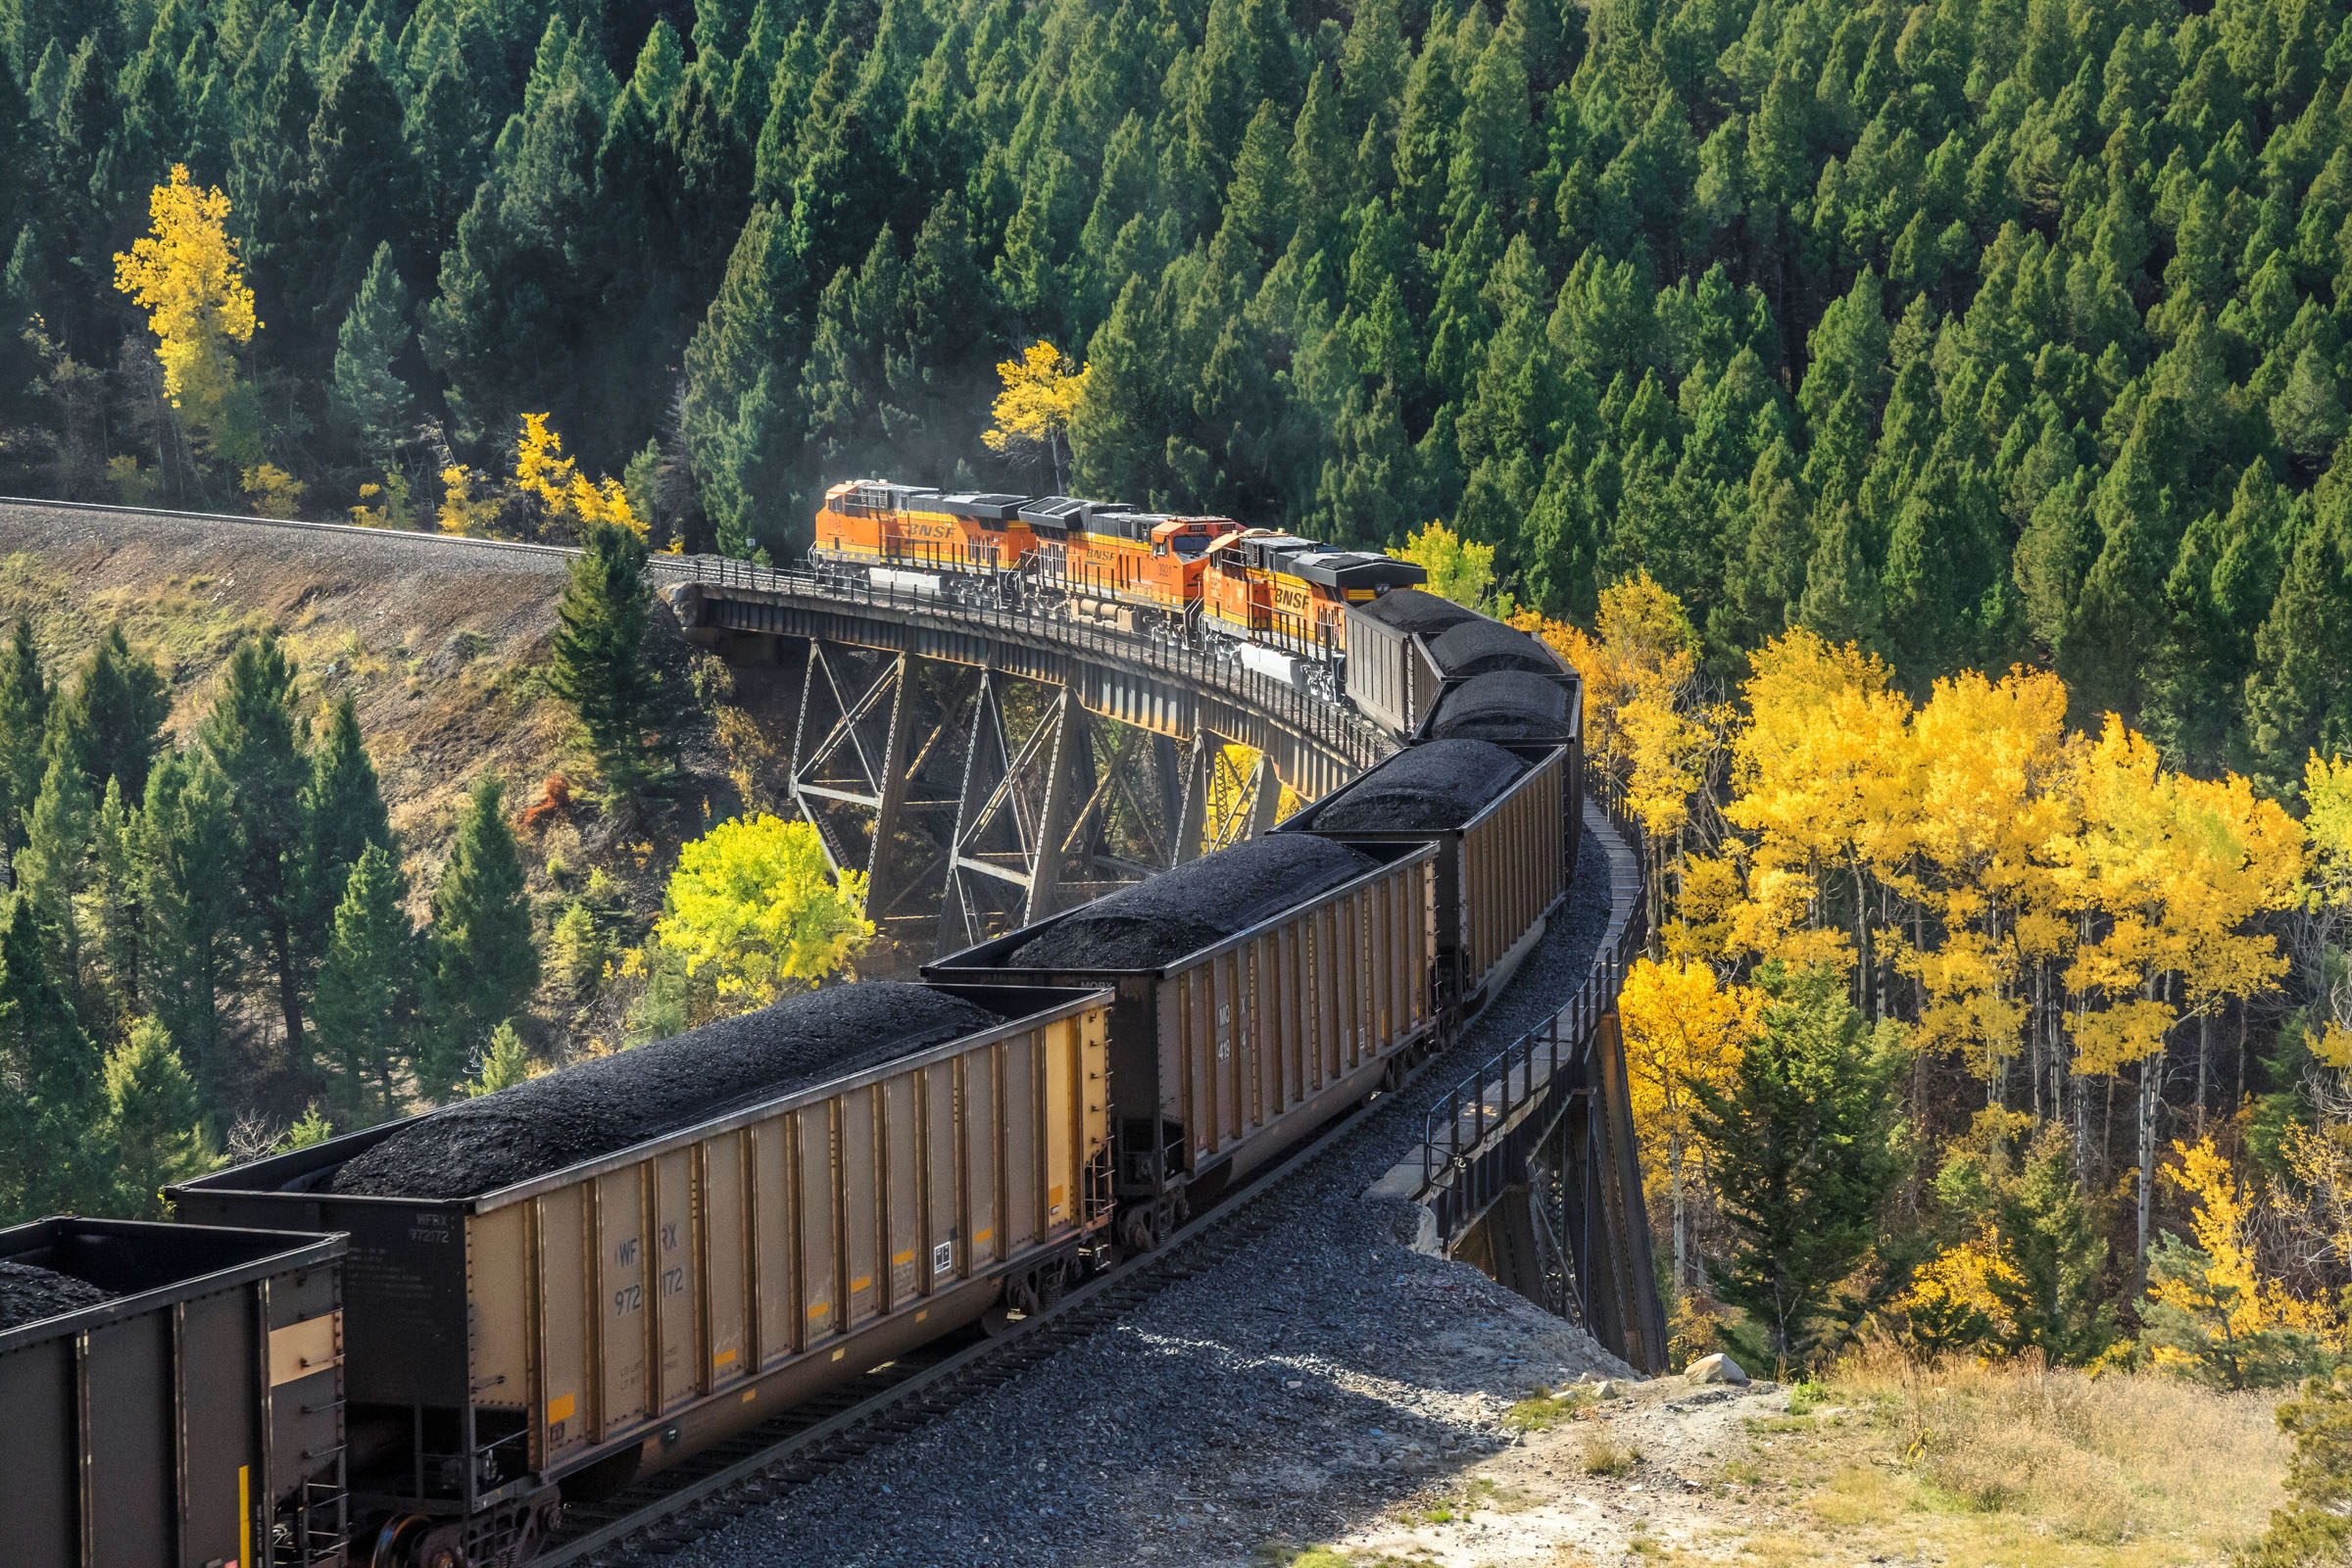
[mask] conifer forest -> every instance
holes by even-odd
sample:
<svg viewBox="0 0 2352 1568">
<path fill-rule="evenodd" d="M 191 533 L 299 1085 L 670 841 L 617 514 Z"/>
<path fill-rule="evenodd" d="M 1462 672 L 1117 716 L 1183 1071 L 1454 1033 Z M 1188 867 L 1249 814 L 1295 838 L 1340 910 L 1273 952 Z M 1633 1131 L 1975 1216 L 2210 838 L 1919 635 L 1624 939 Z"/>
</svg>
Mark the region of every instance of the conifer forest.
<svg viewBox="0 0 2352 1568">
<path fill-rule="evenodd" d="M 1590 772 L 1642 830 L 1652 931 L 1621 1011 L 1677 1358 L 1722 1349 L 1794 1379 L 1865 1345 L 2277 1389 L 2352 1353 L 2352 8 L 2320 0 L 0 0 L 0 496 L 265 514 L 581 546 L 537 685 L 573 724 L 565 774 L 470 780 L 432 867 L 393 831 L 360 718 L 264 627 L 204 679 L 117 630 L 62 653 L 21 621 L 0 642 L 0 1219 L 60 1207 L 149 1214 L 161 1184 L 228 1156 L 346 1130 L 682 1029 L 846 971 L 872 937 L 859 881 L 745 781 L 772 767 L 715 667 L 656 659 L 649 551 L 799 562 L 825 487 L 850 477 L 1121 500 L 1410 556 L 1441 591 L 1544 636 L 1584 675 Z M 734 814 L 685 809 L 680 732 L 721 736 Z M 264 1057 L 309 1108 L 292 1126 L 252 1127 L 244 1079 Z M 2346 1489 L 2295 1517 L 2339 1546 Z M 2349 1373 L 2306 1408 L 2352 1408 Z"/>
<path fill-rule="evenodd" d="M 5 489 L 65 497 L 276 505 L 431 516 L 452 495 L 484 509 L 531 413 L 585 471 L 610 476 L 687 548 L 797 557 L 821 485 L 850 474 L 1051 488 L 981 444 L 1000 361 L 1038 338 L 1092 367 L 1070 429 L 1073 491 L 1218 513 L 1345 542 L 1392 544 L 1435 516 L 1488 545 L 1524 604 L 1574 616 L 1637 564 L 1686 601 L 1717 667 L 1792 622 L 1882 648 L 1905 680 L 2031 659 L 2067 678 L 2078 717 L 2114 710 L 2192 767 L 2235 766 L 2288 789 L 2310 745 L 2346 735 L 2352 538 L 2328 474 L 2345 422 L 2341 281 L 2352 259 L 2344 19 L 2323 4 L 2082 5 L 2017 0 L 1928 7 L 1369 0 L 1357 6 L 902 0 L 390 0 L 300 6 L 257 0 L 9 0 L 0 10 L 0 243 L 6 244 Z M 227 334 L 216 431 L 172 425 L 138 304 L 117 274 L 174 166 L 220 200 L 252 300 Z"/>
</svg>

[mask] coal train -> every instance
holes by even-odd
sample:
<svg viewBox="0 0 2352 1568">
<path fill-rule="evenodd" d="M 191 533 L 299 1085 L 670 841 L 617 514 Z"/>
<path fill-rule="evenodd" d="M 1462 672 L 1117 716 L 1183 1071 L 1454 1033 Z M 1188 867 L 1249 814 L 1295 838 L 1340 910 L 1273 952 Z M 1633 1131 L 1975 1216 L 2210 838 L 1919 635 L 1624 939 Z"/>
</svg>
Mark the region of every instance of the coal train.
<svg viewBox="0 0 2352 1568">
<path fill-rule="evenodd" d="M 1404 740 L 1399 752 L 1263 836 L 927 965 L 919 985 L 842 985 L 498 1094 L 240 1165 L 170 1189 L 176 1222 L 144 1226 L 59 1218 L 0 1233 L 0 1460 L 15 1560 L 38 1568 L 520 1568 L 576 1508 L 929 1342 L 1040 1311 L 1111 1259 L 1158 1245 L 1186 1218 L 1455 1038 L 1562 906 L 1577 858 L 1583 782 L 1578 677 L 1539 643 L 1391 578 L 1343 605 L 1320 648 L 1352 647 L 1348 697 Z M 1188 562 L 1247 532 L 1172 516 L 1144 529 Z M 1134 591 L 1141 564 L 1106 575 Z"/>
<path fill-rule="evenodd" d="M 866 579 L 896 592 L 1049 608 L 1228 654 L 1264 673 L 1332 691 L 1348 650 L 1349 609 L 1427 580 L 1424 567 L 1381 554 L 1341 550 L 1277 530 L 1246 527 L 1232 517 L 1149 512 L 1129 505 L 1069 497 L 946 492 L 880 479 L 839 483 L 828 490 L 816 517 L 809 563 L 821 571 Z"/>
</svg>

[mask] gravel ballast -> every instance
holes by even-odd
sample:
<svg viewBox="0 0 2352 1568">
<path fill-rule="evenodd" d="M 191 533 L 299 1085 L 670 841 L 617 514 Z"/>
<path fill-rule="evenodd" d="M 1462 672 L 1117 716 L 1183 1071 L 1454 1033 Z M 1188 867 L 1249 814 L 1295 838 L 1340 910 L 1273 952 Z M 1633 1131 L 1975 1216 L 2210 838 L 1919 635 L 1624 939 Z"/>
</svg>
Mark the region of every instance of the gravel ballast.
<svg viewBox="0 0 2352 1568">
<path fill-rule="evenodd" d="M 1526 764 L 1504 749 L 1482 740 L 1440 740 L 1409 748 L 1366 773 L 1313 817 L 1312 830 L 1450 829 L 1460 827 L 1498 796 L 1526 770 Z"/>
<path fill-rule="evenodd" d="M 1451 626 L 1480 618 L 1474 612 L 1424 590 L 1399 587 L 1380 596 L 1368 604 L 1355 607 L 1356 612 L 1407 632 L 1433 638 Z"/>
<path fill-rule="evenodd" d="M 114 1294 L 82 1280 L 30 1265 L 10 1261 L 0 1261 L 0 1332 L 114 1299 Z"/>
<path fill-rule="evenodd" d="M 1274 834 L 1209 855 L 1108 896 L 1057 920 L 1051 928 L 1012 951 L 1006 967 L 1056 970 L 1120 970 L 1156 968 L 1213 944 L 1373 868 L 1377 862 L 1348 847 L 1307 835 Z"/>
<path fill-rule="evenodd" d="M 1448 676 L 1471 676 L 1503 669 L 1519 669 L 1556 673 L 1560 664 L 1544 646 L 1525 633 L 1495 621 L 1478 618 L 1449 627 L 1430 643 L 1430 654 L 1442 672 Z"/>
<path fill-rule="evenodd" d="M 1586 835 L 1573 901 L 1464 1041 L 1363 1121 L 1346 1142 L 1261 1200 L 1281 1209 L 1271 1233 L 1156 1295 L 1127 1318 L 956 1412 L 745 1515 L 664 1561 L 678 1568 L 1113 1568 L 1249 1564 L 1269 1542 L 1328 1542 L 1513 1442 L 1507 1408 L 1535 1387 L 1630 1373 L 1582 1332 L 1469 1268 L 1413 1250 L 1417 1206 L 1365 1192 L 1415 1143 L 1424 1113 L 1461 1075 L 1562 1005 L 1587 973 L 1608 919 L 1608 869 L 1594 834 Z"/>
<path fill-rule="evenodd" d="M 490 1192 L 620 1150 L 705 1119 L 996 1025 L 997 1014 L 947 993 L 895 981 L 832 985 L 642 1048 L 590 1061 L 433 1112 L 342 1165 L 330 1189 L 344 1195 L 451 1200 Z"/>
<path fill-rule="evenodd" d="M 1474 676 L 1441 700 L 1431 721 L 1431 736 L 1444 739 L 1546 740 L 1565 738 L 1568 732 L 1568 690 L 1560 682 L 1527 670 L 1501 670 Z"/>
</svg>

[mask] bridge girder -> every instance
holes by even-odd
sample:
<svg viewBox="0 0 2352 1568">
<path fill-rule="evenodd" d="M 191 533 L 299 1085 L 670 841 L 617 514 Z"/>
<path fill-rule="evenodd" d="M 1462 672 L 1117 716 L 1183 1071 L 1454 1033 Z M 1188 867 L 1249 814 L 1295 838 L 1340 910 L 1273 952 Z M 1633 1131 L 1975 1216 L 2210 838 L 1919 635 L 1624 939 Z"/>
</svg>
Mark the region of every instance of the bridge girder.
<svg viewBox="0 0 2352 1568">
<path fill-rule="evenodd" d="M 1341 725 L 1318 735 L 1285 723 L 1283 714 L 1201 680 L 1203 660 L 1184 649 L 1136 657 L 1135 638 L 1081 637 L 1066 646 L 1021 616 L 997 624 L 938 626 L 904 606 L 846 606 L 780 593 L 698 584 L 687 625 L 704 642 L 806 640 L 808 652 L 790 763 L 790 798 L 816 830 L 832 864 L 866 876 L 868 917 L 907 954 L 955 951 L 1271 828 L 1287 789 L 1311 800 L 1366 765 Z M 1315 723 L 1312 706 L 1292 708 Z"/>
</svg>

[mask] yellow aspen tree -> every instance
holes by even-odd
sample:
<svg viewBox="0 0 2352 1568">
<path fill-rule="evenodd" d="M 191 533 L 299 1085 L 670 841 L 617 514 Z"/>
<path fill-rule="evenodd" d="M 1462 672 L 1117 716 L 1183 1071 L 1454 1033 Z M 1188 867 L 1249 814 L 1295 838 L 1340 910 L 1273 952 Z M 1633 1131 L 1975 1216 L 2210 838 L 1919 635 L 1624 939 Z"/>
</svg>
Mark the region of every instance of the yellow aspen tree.
<svg viewBox="0 0 2352 1568">
<path fill-rule="evenodd" d="M 865 877 L 856 870 L 833 871 L 813 827 L 762 814 L 726 821 L 682 847 L 654 934 L 660 946 L 726 1013 L 765 1004 L 790 992 L 808 989 L 848 965 L 876 930 L 864 916 Z"/>
<path fill-rule="evenodd" d="M 580 537 L 599 521 L 619 524 L 642 538 L 648 533 L 647 522 L 636 516 L 620 481 L 607 478 L 593 480 L 580 473 L 574 460 L 564 454 L 560 435 L 552 428 L 550 414 L 523 414 L 514 462 L 516 487 L 540 501 L 552 527 L 567 536 Z"/>
<path fill-rule="evenodd" d="M 1665 1153 L 1677 1285 L 1685 1288 L 1696 1281 L 1690 1254 L 1686 1169 L 1691 1138 L 1692 1080 L 1717 1087 L 1728 1084 L 1744 1045 L 1760 1026 L 1763 997 L 1751 988 L 1721 985 L 1705 963 L 1682 961 L 1662 963 L 1642 957 L 1628 972 L 1618 1004 L 1633 1109 L 1643 1146 Z"/>
<path fill-rule="evenodd" d="M 2213 1020 L 2232 1002 L 2240 1004 L 2273 989 L 2289 964 L 2271 931 L 2247 929 L 2259 916 L 2291 906 L 2303 897 L 2306 852 L 2304 829 L 2275 802 L 2256 796 L 2246 778 L 2231 773 L 2217 782 L 2177 775 L 2170 780 L 2174 819 L 2173 839 L 2181 859 L 2179 885 L 2166 906 L 2167 925 L 2180 954 L 2180 988 L 2188 1015 L 2197 1020 L 2196 1109 L 2198 1133 L 2205 1129 Z"/>
<path fill-rule="evenodd" d="M 2177 1162 L 2167 1166 L 2163 1175 L 2193 1203 L 2190 1227 L 2196 1249 L 2208 1258 L 2201 1280 L 2159 1280 L 2150 1285 L 2149 1298 L 2194 1315 L 2207 1300 L 2227 1300 L 2226 1325 L 2214 1329 L 2242 1340 L 2275 1329 L 2311 1334 L 2334 1345 L 2342 1340 L 2342 1323 L 2325 1304 L 2296 1298 L 2277 1277 L 2263 1274 L 2257 1249 L 2257 1215 L 2230 1161 L 2207 1136 L 2192 1144 L 2178 1141 L 2172 1146 Z M 2156 1357 L 2160 1364 L 2174 1364 L 2185 1358 L 2178 1349 L 2158 1348 Z"/>
<path fill-rule="evenodd" d="M 2080 830 L 2059 846 L 2059 876 L 2072 909 L 2085 921 L 2085 933 L 2065 975 L 2074 1007 L 2076 1073 L 2116 1075 L 2132 1065 L 2141 1073 L 2136 1112 L 2139 1157 L 2135 1257 L 2144 1261 L 2149 1236 L 2157 1111 L 2163 1077 L 2162 1055 L 2177 1014 L 2162 991 L 2163 978 L 2177 967 L 2180 955 L 2165 922 L 2165 903 L 2174 890 L 2168 834 L 2171 814 L 2157 753 L 2151 744 L 2110 713 L 2099 737 L 2084 751 L 2078 772 Z"/>
<path fill-rule="evenodd" d="M 240 476 L 242 485 L 252 503 L 257 515 L 278 518 L 292 518 L 298 515 L 307 485 L 273 464 L 266 462 L 245 469 Z"/>
<path fill-rule="evenodd" d="M 1914 941 L 1901 965 L 1921 983 L 1920 1041 L 1928 1047 L 1960 1051 L 1998 1101 L 2006 1063 L 2018 1054 L 2030 1010 L 2022 981 L 2028 966 L 2062 950 L 2070 930 L 2053 876 L 2049 848 L 2073 830 L 2074 805 L 2069 776 L 2064 686 L 2054 674 L 2020 669 L 1996 682 L 1973 670 L 1937 683 L 1913 722 L 1918 874 L 1906 891 L 1937 919 L 1939 942 Z M 2037 1071 L 2034 1082 L 2037 1115 L 2043 1084 Z"/>
<path fill-rule="evenodd" d="M 1441 520 L 1434 519 L 1423 528 L 1408 534 L 1404 546 L 1387 549 L 1388 557 L 1420 565 L 1427 572 L 1426 591 L 1496 618 L 1510 619 L 1514 612 L 1511 596 L 1496 589 L 1494 578 L 1494 546 L 1463 539 Z"/>
<path fill-rule="evenodd" d="M 2297 913 L 2299 951 L 2320 955 L 2352 947 L 2344 928 L 2352 916 L 2352 756 L 2329 760 L 2314 752 L 2307 759 L 2304 795 L 2309 858 L 2306 895 Z M 2338 1068 L 2352 1067 L 2352 987 L 2322 973 L 2311 1032 L 2324 1060 Z"/>
<path fill-rule="evenodd" d="M 154 188 L 150 199 L 151 230 L 115 258 L 116 287 L 148 312 L 167 395 L 201 451 L 220 454 L 240 470 L 258 461 L 258 439 L 233 352 L 247 345 L 259 328 L 253 293 L 242 278 L 234 241 L 225 231 L 230 203 L 220 189 L 195 186 L 185 166 L 173 165 L 167 182 Z"/>
<path fill-rule="evenodd" d="M 437 526 L 442 533 L 471 537 L 487 537 L 500 506 L 495 495 L 476 496 L 475 489 L 485 478 L 459 465 L 453 464 L 442 468 L 443 499 L 436 513 Z"/>
<path fill-rule="evenodd" d="M 1735 795 L 1725 813 L 1734 825 L 1752 834 L 1748 905 L 1735 921 L 1735 943 L 1799 968 L 1827 962 L 1856 976 L 1858 1006 L 1885 1010 L 1875 982 L 1871 917 L 1874 869 L 1898 865 L 1910 852 L 1917 828 L 1910 702 L 1891 686 L 1891 671 L 1881 660 L 1851 644 L 1838 648 L 1800 628 L 1751 654 L 1751 674 L 1743 689 L 1751 718 L 1733 746 Z M 1850 926 L 1834 912 L 1840 897 L 1851 900 Z"/>
<path fill-rule="evenodd" d="M 1690 901 L 1689 842 L 1695 825 L 1702 847 L 1712 844 L 1714 824 L 1693 822 L 1693 806 L 1708 799 L 1704 787 L 1715 771 L 1734 718 L 1728 706 L 1704 704 L 1697 676 L 1698 639 L 1678 598 L 1641 570 L 1602 589 L 1593 634 L 1531 612 L 1513 616 L 1512 625 L 1546 642 L 1578 670 L 1585 683 L 1585 728 L 1588 761 L 1616 782 L 1649 844 L 1652 900 L 1665 897 L 1664 866 L 1673 863 L 1677 906 Z M 1689 930 L 1665 919 L 1661 906 L 1653 908 L 1653 924 L 1672 947 L 1682 948 L 1691 940 Z"/>
<path fill-rule="evenodd" d="M 1055 491 L 1062 489 L 1072 420 L 1089 379 L 1092 366 L 1075 366 L 1065 354 L 1050 342 L 1038 340 L 1018 358 L 998 364 L 1002 388 L 992 407 L 992 424 L 982 435 L 990 451 L 1034 460 L 1042 456 L 1051 465 Z"/>
</svg>

